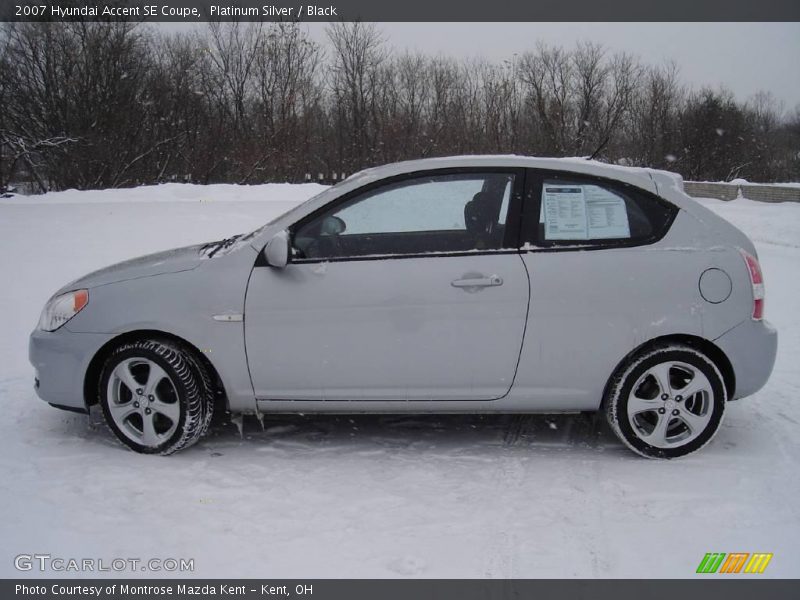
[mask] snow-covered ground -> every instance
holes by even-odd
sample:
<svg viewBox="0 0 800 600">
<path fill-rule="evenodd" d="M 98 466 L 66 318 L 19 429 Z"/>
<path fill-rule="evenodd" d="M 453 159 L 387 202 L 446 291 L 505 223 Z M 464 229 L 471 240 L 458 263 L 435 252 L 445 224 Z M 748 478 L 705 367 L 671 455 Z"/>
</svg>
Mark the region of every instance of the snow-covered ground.
<svg viewBox="0 0 800 600">
<path fill-rule="evenodd" d="M 40 197 L 0 200 L 0 408 L 0 507 L 0 577 L 26 576 L 13 568 L 14 555 L 44 553 L 66 558 L 195 558 L 195 575 L 207 577 L 691 577 L 705 552 L 773 552 L 774 558 L 763 576 L 797 577 L 800 551 L 800 310 L 800 204 L 762 204 L 744 200 L 703 202 L 750 234 L 758 248 L 767 283 L 767 316 L 780 330 L 778 361 L 770 382 L 757 396 L 732 404 L 716 440 L 697 455 L 671 462 L 646 461 L 626 450 L 606 428 L 594 429 L 586 418 L 575 416 L 284 417 L 268 419 L 263 433 L 255 420 L 246 420 L 243 439 L 232 425 L 220 427 L 193 449 L 168 458 L 139 456 L 115 444 L 96 411 L 89 417 L 53 410 L 34 395 L 26 341 L 48 296 L 67 281 L 96 268 L 140 254 L 221 237 L 254 228 L 321 188 L 314 186 L 273 185 L 252 187 L 172 185 L 106 192 L 67 192 Z"/>
</svg>

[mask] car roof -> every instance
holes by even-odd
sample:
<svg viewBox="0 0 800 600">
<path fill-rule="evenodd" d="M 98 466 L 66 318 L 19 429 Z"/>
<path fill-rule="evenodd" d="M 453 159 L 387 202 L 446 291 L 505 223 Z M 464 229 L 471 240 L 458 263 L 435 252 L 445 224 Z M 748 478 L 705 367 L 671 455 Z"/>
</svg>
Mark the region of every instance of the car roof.
<svg viewBox="0 0 800 600">
<path fill-rule="evenodd" d="M 346 181 L 356 183 L 360 186 L 371 181 L 404 174 L 428 170 L 467 167 L 492 167 L 525 168 L 555 170 L 593 176 L 605 177 L 622 181 L 653 192 L 658 192 L 650 170 L 646 168 L 613 165 L 579 157 L 559 158 L 534 157 L 518 155 L 463 155 L 420 159 L 393 163 L 363 170 L 353 174 Z"/>
</svg>

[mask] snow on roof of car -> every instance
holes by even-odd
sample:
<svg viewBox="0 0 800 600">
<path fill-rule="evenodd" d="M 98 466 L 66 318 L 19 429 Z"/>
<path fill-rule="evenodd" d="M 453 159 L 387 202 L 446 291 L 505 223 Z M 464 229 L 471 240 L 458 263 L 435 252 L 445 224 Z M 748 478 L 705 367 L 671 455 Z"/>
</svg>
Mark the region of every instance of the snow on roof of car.
<svg viewBox="0 0 800 600">
<path fill-rule="evenodd" d="M 609 164 L 580 157 L 552 158 L 517 155 L 461 155 L 455 156 L 419 159 L 387 164 L 362 170 L 348 177 L 346 181 L 357 181 L 361 184 L 391 176 L 426 170 L 465 167 L 508 167 L 550 169 L 612 178 L 654 191 L 655 187 L 651 174 L 652 170 L 641 167 L 630 167 Z"/>
</svg>

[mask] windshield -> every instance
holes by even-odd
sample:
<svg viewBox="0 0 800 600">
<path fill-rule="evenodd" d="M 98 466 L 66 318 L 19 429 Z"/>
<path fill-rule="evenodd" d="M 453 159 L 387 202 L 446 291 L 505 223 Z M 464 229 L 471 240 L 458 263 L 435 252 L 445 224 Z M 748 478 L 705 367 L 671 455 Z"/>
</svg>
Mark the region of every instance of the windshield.
<svg viewBox="0 0 800 600">
<path fill-rule="evenodd" d="M 259 228 L 241 237 L 241 241 L 249 240 L 256 236 L 279 220 L 292 215 L 297 212 L 309 202 L 316 200 L 324 195 L 337 192 L 342 187 L 351 185 L 357 182 L 359 185 L 363 185 L 375 178 L 375 169 L 366 169 L 355 173 L 334 185 L 325 189 L 299 204 L 288 211 L 280 214 Z"/>
<path fill-rule="evenodd" d="M 314 200 L 341 185 L 343 182 L 340 183 L 332 187 L 327 188 L 311 197 L 285 212 L 280 214 L 257 229 L 247 234 L 240 239 L 244 240 L 248 240 L 256 236 L 279 220 L 294 213 L 299 211 L 299 209 L 309 202 Z"/>
</svg>

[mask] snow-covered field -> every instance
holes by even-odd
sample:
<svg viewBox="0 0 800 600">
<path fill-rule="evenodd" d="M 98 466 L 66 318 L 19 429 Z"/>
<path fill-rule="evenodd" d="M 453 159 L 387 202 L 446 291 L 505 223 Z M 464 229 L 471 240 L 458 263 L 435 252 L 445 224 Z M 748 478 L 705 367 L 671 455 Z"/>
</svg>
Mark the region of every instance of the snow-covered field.
<svg viewBox="0 0 800 600">
<path fill-rule="evenodd" d="M 695 456 L 671 462 L 646 461 L 626 450 L 605 427 L 594 429 L 588 419 L 576 416 L 544 417 L 284 417 L 267 420 L 263 433 L 255 420 L 246 420 L 243 439 L 232 425 L 220 427 L 193 449 L 168 458 L 140 456 L 122 449 L 106 430 L 97 411 L 88 417 L 51 409 L 34 395 L 26 340 L 47 297 L 64 283 L 90 270 L 137 255 L 229 235 L 254 228 L 320 189 L 314 186 L 173 186 L 102 192 L 67 192 L 38 197 L 0 200 L 0 406 L 4 414 L 0 421 L 0 577 L 26 576 L 13 569 L 14 555 L 44 553 L 63 558 L 194 558 L 196 575 L 206 577 L 691 577 L 705 552 L 773 552 L 774 558 L 763 576 L 797 578 L 800 552 L 800 285 L 800 204 L 761 204 L 745 200 L 704 202 L 754 238 L 767 282 L 767 316 L 780 331 L 778 360 L 770 383 L 754 397 L 731 404 L 720 433 L 712 444 Z"/>
</svg>

